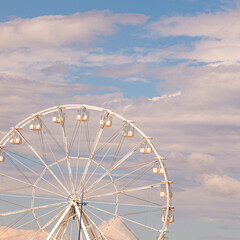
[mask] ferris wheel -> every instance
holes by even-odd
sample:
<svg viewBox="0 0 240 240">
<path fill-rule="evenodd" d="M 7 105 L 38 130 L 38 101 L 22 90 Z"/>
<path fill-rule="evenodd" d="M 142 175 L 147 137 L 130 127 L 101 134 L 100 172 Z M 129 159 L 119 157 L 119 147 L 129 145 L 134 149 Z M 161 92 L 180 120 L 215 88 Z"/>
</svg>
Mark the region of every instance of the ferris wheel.
<svg viewBox="0 0 240 240">
<path fill-rule="evenodd" d="M 86 105 L 75 104 L 52 107 L 31 115 L 11 129 L 0 142 L 0 239 L 29 240 L 37 239 L 56 240 L 117 240 L 122 239 L 126 240 L 149 239 L 166 240 L 168 225 L 174 221 L 174 208 L 172 204 L 172 190 L 164 162 L 165 158 L 161 156 L 150 138 L 137 127 L 135 123 L 108 109 Z"/>
</svg>

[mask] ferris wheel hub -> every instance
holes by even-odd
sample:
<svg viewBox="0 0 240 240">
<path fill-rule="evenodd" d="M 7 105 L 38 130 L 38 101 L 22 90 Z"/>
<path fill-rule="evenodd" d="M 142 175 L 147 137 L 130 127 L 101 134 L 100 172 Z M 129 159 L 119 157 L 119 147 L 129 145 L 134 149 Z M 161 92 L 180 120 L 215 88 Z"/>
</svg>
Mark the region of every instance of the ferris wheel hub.
<svg viewBox="0 0 240 240">
<path fill-rule="evenodd" d="M 75 194 L 70 194 L 67 199 L 67 201 L 69 204 L 76 203 L 82 202 L 81 201 L 81 195 L 74 193 Z"/>
</svg>

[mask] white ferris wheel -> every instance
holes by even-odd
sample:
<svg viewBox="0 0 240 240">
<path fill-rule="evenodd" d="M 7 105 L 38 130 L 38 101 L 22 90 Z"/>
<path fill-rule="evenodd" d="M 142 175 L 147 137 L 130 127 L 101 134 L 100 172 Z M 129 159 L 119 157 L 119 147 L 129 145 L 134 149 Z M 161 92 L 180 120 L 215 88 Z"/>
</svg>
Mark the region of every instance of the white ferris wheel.
<svg viewBox="0 0 240 240">
<path fill-rule="evenodd" d="M 165 166 L 164 159 L 154 145 L 151 138 L 147 136 L 131 121 L 110 110 L 88 105 L 73 104 L 54 107 L 33 114 L 12 128 L 3 138 L 0 142 L 0 239 L 29 240 L 37 239 L 56 240 L 115 240 L 149 239 L 166 240 L 168 224 L 174 221 L 174 208 L 172 204 L 172 195 L 171 186 Z"/>
</svg>

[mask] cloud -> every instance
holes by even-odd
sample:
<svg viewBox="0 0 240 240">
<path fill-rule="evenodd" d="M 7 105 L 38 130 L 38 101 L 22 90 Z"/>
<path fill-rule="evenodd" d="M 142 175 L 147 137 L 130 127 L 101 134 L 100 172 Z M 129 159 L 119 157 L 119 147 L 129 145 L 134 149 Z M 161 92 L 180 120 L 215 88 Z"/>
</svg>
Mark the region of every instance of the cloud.
<svg viewBox="0 0 240 240">
<path fill-rule="evenodd" d="M 164 99 L 168 99 L 180 96 L 181 95 L 181 91 L 177 91 L 176 93 L 170 94 L 165 94 L 159 97 L 155 97 L 148 99 L 154 102 L 157 101 Z"/>
<path fill-rule="evenodd" d="M 0 229 L 1 236 L 1 240 L 7 239 L 22 240 L 27 239 L 25 238 L 31 236 L 36 233 L 34 232 L 36 231 L 24 229 L 16 229 L 8 227 L 7 228 L 7 232 L 6 229 L 4 226 L 1 226 Z M 38 239 L 41 240 L 45 239 L 46 238 L 46 234 L 41 233 L 39 234 L 38 235 Z"/>
<path fill-rule="evenodd" d="M 99 227 L 102 231 L 106 237 L 112 240 L 124 239 L 127 240 L 137 240 L 137 238 L 134 234 L 126 225 L 120 217 L 115 217 L 117 218 L 113 218 L 108 221 L 103 221 Z"/>
<path fill-rule="evenodd" d="M 55 105 L 71 103 L 94 103 L 97 98 L 101 104 L 114 98 L 120 99 L 122 96 L 119 89 L 111 86 L 102 87 L 102 86 L 97 87 L 89 84 L 60 82 L 50 81 L 52 80 L 39 81 L 25 78 L 25 77 L 18 74 L 2 72 L 0 75 L 0 81 L 1 85 L 0 92 L 2 99 L 0 103 L 1 113 L 0 112 L 1 126 L 1 131 L 6 132 L 6 129 L 8 129 L 27 117 L 30 114 Z M 96 92 L 101 93 L 102 91 L 106 93 L 103 96 L 99 95 L 95 96 Z"/>
<path fill-rule="evenodd" d="M 214 172 L 216 169 L 215 157 L 207 154 L 197 153 L 192 153 L 188 156 L 187 161 L 188 163 L 190 168 L 194 171 L 198 173 Z"/>
<path fill-rule="evenodd" d="M 49 74 L 58 74 L 67 75 L 68 71 L 69 73 L 68 67 L 60 62 L 57 62 L 52 65 L 43 69 L 42 68 L 42 72 Z"/>
<path fill-rule="evenodd" d="M 123 81 L 128 82 L 137 82 L 150 83 L 150 81 L 148 79 L 140 77 L 133 76 L 128 78 L 127 78 Z"/>
<path fill-rule="evenodd" d="M 228 198 L 231 197 L 235 197 L 240 198 L 240 194 L 239 192 L 240 186 L 240 182 L 237 180 L 230 177 L 226 175 L 222 175 L 222 176 L 214 174 L 206 174 L 202 176 L 203 185 L 208 192 L 213 195 L 220 196 L 224 196 Z"/>
<path fill-rule="evenodd" d="M 105 37 L 115 34 L 121 26 L 132 25 L 136 26 L 141 25 L 147 21 L 148 17 L 142 14 L 124 14 L 114 13 L 108 10 L 100 11 L 95 10 L 87 12 L 78 13 L 71 15 L 58 15 L 42 16 L 29 19 L 16 18 L 7 22 L 0 23 L 0 51 L 1 71 L 8 72 L 13 72 L 16 74 L 25 74 L 25 77 L 29 76 L 36 79 L 42 80 L 46 78 L 56 81 L 62 81 L 66 78 L 71 79 L 75 72 L 80 70 L 83 75 L 90 71 L 87 68 L 103 66 L 107 64 L 128 64 L 132 62 L 132 58 L 119 52 L 113 52 L 105 53 L 102 49 L 95 47 L 95 43 L 103 42 Z"/>
<path fill-rule="evenodd" d="M 239 42 L 240 38 L 240 31 L 238 26 L 240 22 L 239 14 L 240 12 L 240 5 L 236 5 L 238 7 L 226 9 L 213 13 L 200 13 L 196 15 L 177 16 L 161 18 L 157 21 L 152 23 L 148 26 L 148 29 L 153 36 L 163 37 L 174 36 L 172 37 L 184 36 L 188 37 L 188 48 L 173 54 L 177 59 L 189 59 L 196 60 L 200 62 L 218 62 L 229 63 L 239 61 L 240 46 Z"/>
<path fill-rule="evenodd" d="M 88 45 L 101 36 L 106 36 L 115 33 L 119 24 L 126 25 L 138 25 L 144 23 L 148 18 L 142 14 L 114 14 L 108 10 L 102 11 L 95 10 L 88 12 L 75 14 L 67 16 L 60 15 L 42 16 L 31 19 L 25 19 L 17 18 L 7 22 L 0 23 L 0 49 L 6 50 L 7 49 L 23 47 L 57 47 L 74 43 L 80 43 L 86 45 Z"/>
<path fill-rule="evenodd" d="M 239 30 L 238 26 L 240 22 L 239 13 L 239 7 L 235 9 L 228 9 L 224 11 L 219 11 L 215 13 L 200 13 L 196 15 L 190 16 L 189 15 L 183 16 L 178 16 L 168 17 L 162 18 L 157 21 L 150 24 L 149 28 L 152 34 L 157 34 L 161 36 L 180 36 L 182 35 L 192 37 L 208 37 L 214 39 L 239 39 Z"/>
</svg>

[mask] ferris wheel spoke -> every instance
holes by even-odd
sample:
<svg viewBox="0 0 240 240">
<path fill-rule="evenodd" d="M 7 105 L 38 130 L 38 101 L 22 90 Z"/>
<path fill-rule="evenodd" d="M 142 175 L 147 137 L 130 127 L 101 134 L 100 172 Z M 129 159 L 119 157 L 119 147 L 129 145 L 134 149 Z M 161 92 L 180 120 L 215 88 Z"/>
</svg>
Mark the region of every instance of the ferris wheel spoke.
<svg viewBox="0 0 240 240">
<path fill-rule="evenodd" d="M 52 213 L 57 211 L 63 207 L 64 206 L 61 206 L 53 210 L 49 211 L 46 213 L 39 216 L 38 215 L 38 219 L 40 219 L 47 216 L 48 215 L 52 214 Z M 28 224 L 32 223 L 36 221 L 36 219 L 32 219 L 34 220 L 31 220 L 15 228 L 16 230 L 28 225 Z"/>
<path fill-rule="evenodd" d="M 0 201 L 5 202 L 9 204 L 14 205 L 19 207 L 28 208 L 24 206 L 14 202 L 12 202 L 8 200 L 0 199 Z"/>
<path fill-rule="evenodd" d="M 9 161 L 10 159 L 9 163 L 10 162 L 18 172 L 18 174 L 19 172 L 22 177 L 23 175 L 23 179 L 24 177 L 26 181 L 27 179 L 27 183 L 28 181 L 31 185 L 32 183 L 28 177 L 27 178 L 26 174 L 22 173 L 24 172 L 18 167 L 20 166 L 17 166 L 17 165 L 10 157 Z"/>
<path fill-rule="evenodd" d="M 99 129 L 99 130 L 95 139 L 91 152 L 87 163 L 85 167 L 84 173 L 83 174 L 79 185 L 77 189 L 79 190 L 77 191 L 79 191 L 85 180 L 87 172 L 95 152 L 97 146 L 103 131 L 103 127 L 101 125 Z"/>
<path fill-rule="evenodd" d="M 38 186 L 36 186 L 33 184 L 31 184 L 27 182 L 25 182 L 16 178 L 12 177 L 2 173 L 0 173 L 0 176 L 2 176 L 10 179 L 23 184 L 27 185 L 31 187 L 36 188 L 43 191 L 53 194 L 54 192 L 54 194 L 65 198 L 66 196 L 55 192 L 51 190 L 46 189 Z M 15 189 L 18 190 L 18 188 Z M 19 189 L 21 189 L 20 187 Z"/>
<path fill-rule="evenodd" d="M 150 201 L 139 197 L 134 196 L 124 193 L 122 194 L 131 198 L 133 198 L 137 200 L 143 201 L 143 202 L 151 204 L 159 207 L 163 207 L 163 205 Z M 152 207 L 154 207 L 153 205 Z"/>
<path fill-rule="evenodd" d="M 124 203 L 120 203 L 119 201 L 118 205 L 123 206 L 132 206 L 136 207 L 151 208 L 160 208 L 161 206 L 161 210 L 162 209 L 161 205 L 159 206 L 148 205 L 144 204 L 146 205 L 142 204 L 136 204 Z M 116 202 L 102 201 L 88 201 L 89 203 L 98 204 L 114 205 L 116 205 Z"/>
<path fill-rule="evenodd" d="M 63 224 L 61 231 L 59 231 L 59 236 L 57 233 L 55 237 L 57 239 L 63 240 L 64 235 L 69 225 L 69 223 L 73 218 L 73 217 L 70 213 L 70 217 L 69 215 L 62 224 Z"/>
<path fill-rule="evenodd" d="M 145 164 L 140 166 L 140 167 L 135 169 L 132 171 L 122 175 L 122 176 L 116 179 L 114 179 L 114 181 L 115 183 L 120 180 L 136 172 L 145 167 L 149 165 L 153 165 L 151 164 L 155 161 L 151 161 L 153 162 L 145 163 Z M 94 190 L 87 193 L 90 194 L 96 191 L 104 188 L 111 184 L 112 184 L 112 182 L 108 182 L 110 183 L 107 183 L 103 185 L 102 186 L 95 189 L 92 189 Z"/>
<path fill-rule="evenodd" d="M 97 214 L 93 212 L 88 208 L 86 207 L 84 210 L 88 212 L 94 216 L 96 218 L 102 222 L 106 221 L 105 220 L 97 215 Z"/>
<path fill-rule="evenodd" d="M 77 163 L 76 165 L 75 172 L 75 179 L 74 184 L 75 192 L 79 191 L 77 189 L 78 176 L 79 171 L 79 167 L 80 153 L 81 140 L 82 121 L 78 122 L 77 120 L 77 127 L 74 138 L 71 142 L 71 146 L 73 146 L 73 144 L 78 132 L 79 132 L 78 136 L 77 153 L 77 157 L 75 158 Z M 73 158 L 74 160 L 74 157 L 70 157 Z M 87 159 L 88 161 L 88 158 Z"/>
<path fill-rule="evenodd" d="M 0 193 L 0 196 L 7 197 L 22 198 L 26 198 L 24 199 L 28 198 L 32 198 L 32 194 L 27 194 L 21 195 L 23 194 L 19 195 L 15 194 L 10 194 Z M 46 197 L 35 196 L 33 197 L 37 199 L 52 200 L 57 200 L 55 201 L 59 200 L 61 201 L 64 199 L 62 198 L 57 198 L 53 197 L 51 198 L 50 196 Z"/>
<path fill-rule="evenodd" d="M 141 226 L 145 228 L 147 228 L 153 230 L 157 232 L 161 232 L 161 230 L 154 228 L 138 222 L 127 218 L 125 217 L 120 216 L 121 218 L 125 220 L 136 224 L 137 225 Z M 89 205 L 87 206 L 89 207 L 102 212 L 110 215 L 116 217 L 116 215 L 115 214 L 108 211 L 104 210 L 100 208 Z"/>
<path fill-rule="evenodd" d="M 67 139 L 65 125 L 63 121 L 61 124 L 60 122 L 62 132 L 62 136 L 63 140 L 64 148 L 65 151 L 67 164 L 68 170 L 69 179 L 71 188 L 71 192 L 72 194 L 75 190 L 73 180 L 72 172 L 69 156 L 68 144 Z"/>
<path fill-rule="evenodd" d="M 72 148 L 74 144 L 76 137 L 78 134 L 79 129 L 81 125 L 81 120 L 80 122 L 77 120 L 76 120 L 72 136 L 70 142 L 68 149 L 69 149 L 69 154 L 71 154 Z"/>
<path fill-rule="evenodd" d="M 12 154 L 13 154 L 17 157 L 19 157 L 23 159 L 38 165 L 41 166 L 45 167 L 44 166 L 42 163 L 35 161 L 32 159 L 18 153 L 8 150 L 4 149 L 4 151 L 7 155 L 7 153 Z"/>
<path fill-rule="evenodd" d="M 45 137 L 46 140 L 45 140 L 49 150 L 50 150 L 51 153 L 55 162 L 51 164 L 47 165 L 49 166 L 49 168 L 53 166 L 57 165 L 57 167 L 62 178 L 66 187 L 68 188 L 69 187 L 67 182 L 66 179 L 66 178 L 60 165 L 59 165 L 61 162 L 66 160 L 67 158 L 66 156 L 59 160 L 58 161 L 53 150 L 50 143 L 47 140 L 47 137 Z M 61 150 L 64 154 L 65 152 L 65 151 L 54 137 L 50 130 L 47 127 L 43 122 L 43 124 L 44 128 L 51 137 L 51 139 L 53 139 L 56 144 Z M 43 130 L 43 134 L 45 134 L 44 132 Z"/>
<path fill-rule="evenodd" d="M 46 130 L 46 131 L 48 134 L 56 144 L 63 153 L 65 153 L 65 152 L 61 145 L 53 135 L 50 130 L 44 123 L 43 121 L 42 123 L 43 125 L 43 129 Z"/>
<path fill-rule="evenodd" d="M 81 225 L 86 239 L 88 240 L 92 240 L 91 239 L 88 232 L 85 222 L 83 219 L 84 214 L 83 210 L 81 213 L 79 208 L 80 207 L 76 205 L 76 202 L 75 204 L 75 208 L 77 215 L 79 223 L 81 220 Z M 81 235 L 81 232 L 80 233 Z"/>
<path fill-rule="evenodd" d="M 5 216 L 21 213 L 28 212 L 34 210 L 42 209 L 61 205 L 68 203 L 66 202 L 59 202 L 61 203 L 50 204 L 37 207 L 32 208 L 28 208 L 20 210 L 3 213 L 0 213 L 0 218 L 1 216 Z"/>
<path fill-rule="evenodd" d="M 102 238 L 104 239 L 102 240 L 106 239 L 107 240 L 102 231 L 101 230 L 90 217 L 91 216 L 87 215 L 87 214 L 84 210 L 84 213 L 90 221 L 99 232 L 100 233 Z"/>
<path fill-rule="evenodd" d="M 150 171 L 148 170 L 152 170 L 152 165 L 150 168 L 146 168 L 141 172 L 136 175 L 138 176 L 136 176 L 129 181 L 125 186 L 124 189 L 127 189 L 132 185 L 138 180 L 145 176 L 146 173 Z"/>
<path fill-rule="evenodd" d="M 27 240 L 31 240 L 34 239 L 36 235 L 37 235 L 41 232 L 44 232 L 45 229 L 59 217 L 62 215 L 67 208 L 68 206 L 66 207 L 57 214 L 52 218 L 41 228 L 29 239 Z M 46 233 L 47 235 L 49 234 L 47 233 Z"/>
<path fill-rule="evenodd" d="M 114 132 L 112 136 L 108 138 L 108 140 L 100 146 L 99 147 L 99 148 L 95 150 L 95 154 L 97 154 L 103 150 L 107 145 L 111 143 L 113 144 L 120 135 L 121 137 L 122 129 L 123 131 L 123 126 L 121 126 L 120 129 L 119 129 L 115 132 Z"/>
<path fill-rule="evenodd" d="M 28 146 L 38 158 L 44 165 L 47 169 L 57 181 L 68 194 L 70 195 L 69 191 L 68 190 L 57 177 L 49 167 L 39 155 L 36 151 L 26 139 L 23 135 L 19 130 L 17 130 L 20 135 L 21 135 L 25 142 Z"/>
<path fill-rule="evenodd" d="M 49 168 L 50 167 L 57 165 L 59 171 L 63 180 L 64 180 L 65 186 L 68 186 L 66 179 L 61 168 L 59 164 L 60 163 L 66 159 L 66 157 L 63 158 L 59 160 L 58 161 L 55 155 L 53 150 L 52 149 L 52 148 L 48 142 L 47 140 L 46 142 L 48 147 L 52 155 L 55 162 L 51 164 L 49 164 Z"/>
<path fill-rule="evenodd" d="M 118 215 L 122 217 L 124 216 L 137 215 L 139 215 L 154 212 L 154 213 L 158 211 L 162 211 L 162 207 L 161 209 L 156 209 L 148 210 L 150 209 L 147 210 L 135 212 L 131 212 L 123 214 Z"/>
<path fill-rule="evenodd" d="M 103 168 L 101 164 L 102 164 L 102 163 L 105 159 L 107 155 L 111 149 L 115 142 L 115 141 L 120 133 L 121 129 L 122 131 L 122 126 L 119 132 L 119 130 L 115 133 L 114 134 L 110 139 L 112 141 L 110 145 L 103 156 L 99 163 L 98 163 L 92 159 L 92 160 L 96 165 L 95 169 L 94 170 L 87 180 L 85 184 L 86 187 L 87 185 L 87 184 L 94 175 L 95 173 L 99 168 L 99 167 Z M 99 151 L 103 148 L 105 147 L 101 147 Z M 104 169 L 105 171 L 105 168 Z"/>
<path fill-rule="evenodd" d="M 69 213 L 71 207 L 72 206 L 68 205 L 64 212 L 59 219 L 55 225 L 52 229 L 51 231 L 46 239 L 47 240 L 51 239 L 52 238 L 54 233 L 56 232 L 57 228 L 61 225 L 62 221 L 64 221 L 65 218 Z"/>
<path fill-rule="evenodd" d="M 114 170 L 125 161 L 133 154 L 136 152 L 139 147 L 141 142 L 139 143 L 128 153 L 123 157 L 116 163 L 106 172 L 86 189 L 85 192 L 86 193 L 90 190 L 96 185 L 106 176 Z"/>
<path fill-rule="evenodd" d="M 81 122 L 82 124 L 81 120 L 78 126 L 79 126 L 78 130 L 79 129 L 78 139 L 77 150 L 77 163 L 75 177 L 75 187 L 77 187 L 78 178 L 79 166 L 80 154 L 81 138 L 81 126 L 82 126 Z"/>
<path fill-rule="evenodd" d="M 29 167 L 20 161 L 10 154 L 6 152 L 7 155 L 17 162 L 23 166 L 29 171 L 35 174 L 36 176 L 41 177 L 42 181 L 43 180 L 50 185 L 64 194 L 64 192 L 53 184 L 51 183 L 42 176 L 33 170 L 31 170 L 33 169 Z M 32 184 L 29 180 L 28 182 Z"/>
<path fill-rule="evenodd" d="M 122 194 L 132 192 L 143 190 L 157 188 L 161 186 L 163 184 L 159 183 L 158 184 L 154 184 L 140 187 L 132 188 L 119 191 L 107 193 L 97 195 L 93 196 L 89 196 L 85 197 L 86 201 L 88 199 L 93 199 L 103 197 L 110 196 L 118 194 Z"/>
</svg>

